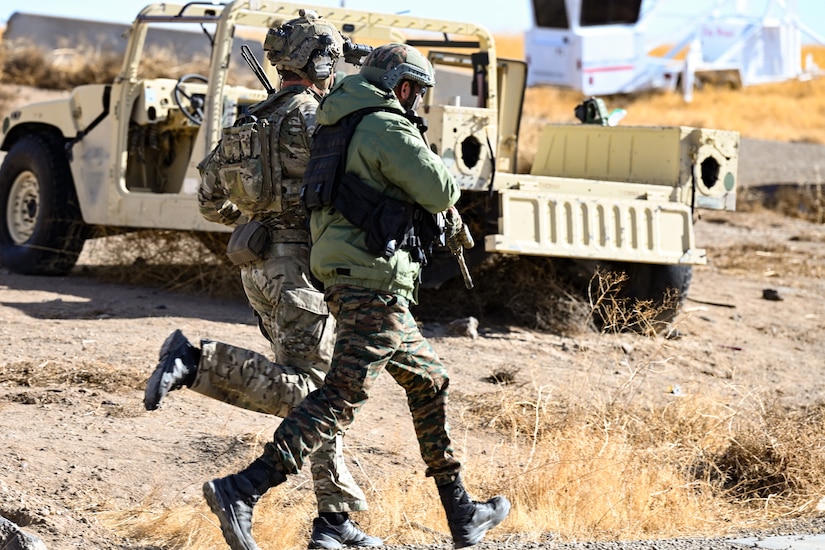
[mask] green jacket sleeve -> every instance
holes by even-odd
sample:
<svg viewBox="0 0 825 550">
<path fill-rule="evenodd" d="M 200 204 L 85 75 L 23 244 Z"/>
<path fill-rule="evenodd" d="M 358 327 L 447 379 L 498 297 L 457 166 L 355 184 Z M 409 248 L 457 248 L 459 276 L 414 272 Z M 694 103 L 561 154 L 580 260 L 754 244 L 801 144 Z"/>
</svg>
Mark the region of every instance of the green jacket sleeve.
<svg viewBox="0 0 825 550">
<path fill-rule="evenodd" d="M 383 181 L 399 188 L 413 201 L 432 213 L 444 211 L 458 201 L 460 194 L 460 188 L 448 171 L 441 158 L 431 151 L 415 126 L 402 116 L 389 113 L 382 113 L 370 118 L 380 118 L 384 121 L 373 120 L 362 134 L 360 125 L 357 131 L 359 149 L 372 156 L 371 163 L 367 170 L 378 172 L 370 174 L 372 181 Z M 381 125 L 373 128 L 373 124 Z"/>
</svg>

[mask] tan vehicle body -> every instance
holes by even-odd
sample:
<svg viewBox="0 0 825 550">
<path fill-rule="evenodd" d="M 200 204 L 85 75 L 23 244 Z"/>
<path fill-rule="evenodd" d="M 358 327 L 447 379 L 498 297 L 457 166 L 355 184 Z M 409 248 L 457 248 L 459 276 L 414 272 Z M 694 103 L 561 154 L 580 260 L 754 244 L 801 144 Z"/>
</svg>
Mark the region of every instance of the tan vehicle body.
<svg viewBox="0 0 825 550">
<path fill-rule="evenodd" d="M 704 264 L 705 252 L 694 243 L 693 220 L 695 208 L 734 209 L 736 191 L 738 139 L 737 133 L 682 127 L 641 127 L 582 125 L 548 125 L 543 132 L 530 175 L 517 173 L 518 135 L 527 70 L 524 62 L 497 58 L 494 39 L 484 27 L 474 24 L 284 2 L 240 0 L 222 5 L 152 4 L 140 12 L 131 29 L 122 71 L 113 83 L 77 87 L 67 99 L 26 106 L 8 114 L 3 121 L 0 148 L 9 153 L 0 172 L 0 197 L 5 214 L 0 230 L 0 264 L 18 272 L 63 274 L 75 264 L 78 242 L 68 242 L 69 260 L 31 259 L 31 248 L 59 248 L 62 241 L 44 233 L 48 187 L 69 184 L 74 190 L 60 194 L 77 203 L 76 221 L 87 227 L 148 228 L 221 232 L 229 229 L 206 221 L 197 212 L 198 162 L 216 145 L 222 127 L 232 124 L 244 108 L 267 97 L 261 86 L 230 83 L 228 69 L 236 27 L 260 28 L 260 39 L 268 27 L 295 16 L 300 8 L 314 9 L 356 43 L 374 45 L 403 40 L 428 53 L 437 71 L 435 89 L 427 97 L 421 113 L 429 123 L 428 140 L 464 189 L 464 203 L 480 196 L 494 202 L 493 227 L 482 239 L 487 252 L 666 265 Z M 144 79 L 138 74 L 148 26 L 167 22 L 205 24 L 215 38 L 206 83 L 172 74 L 167 78 Z M 6 168 L 18 141 L 31 135 L 48 136 L 48 153 L 59 156 L 51 170 Z M 42 180 L 67 165 L 71 174 L 54 183 Z M 277 81 L 273 68 L 263 63 L 272 83 Z M 81 242 L 90 234 L 78 232 L 70 238 Z M 202 111 L 202 121 L 187 116 Z M 200 100 L 195 108 L 189 98 Z"/>
</svg>

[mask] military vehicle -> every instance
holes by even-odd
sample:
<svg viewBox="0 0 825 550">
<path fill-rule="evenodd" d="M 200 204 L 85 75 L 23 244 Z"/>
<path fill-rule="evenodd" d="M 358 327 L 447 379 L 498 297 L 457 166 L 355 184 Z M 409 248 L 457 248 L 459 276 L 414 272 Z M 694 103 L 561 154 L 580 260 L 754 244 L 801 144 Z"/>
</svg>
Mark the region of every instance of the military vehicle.
<svg viewBox="0 0 825 550">
<path fill-rule="evenodd" d="M 566 258 L 582 266 L 607 266 L 628 272 L 627 296 L 659 300 L 671 288 L 686 294 L 693 265 L 706 263 L 705 250 L 696 247 L 693 226 L 696 208 L 734 209 L 737 179 L 738 133 L 699 128 L 613 126 L 600 100 L 589 100 L 580 107 L 582 124 L 548 124 L 544 129 L 529 173 L 518 172 L 519 133 L 527 70 L 526 62 L 498 57 L 493 36 L 479 24 L 266 0 L 239 0 L 223 4 L 200 2 L 151 4 L 140 12 L 131 28 L 121 71 L 113 82 L 78 86 L 66 98 L 17 108 L 3 118 L 0 148 L 7 153 L 0 170 L 0 266 L 22 274 L 61 275 L 70 271 L 94 228 L 126 231 L 149 228 L 219 234 L 230 229 L 204 220 L 197 211 L 198 165 L 218 141 L 222 128 L 243 116 L 247 107 L 267 97 L 263 85 L 241 81 L 232 62 L 241 36 L 259 45 L 267 28 L 297 15 L 299 9 L 312 9 L 337 26 L 354 44 L 371 45 L 404 41 L 426 52 L 436 69 L 436 87 L 426 97 L 421 113 L 429 125 L 428 140 L 463 188 L 460 207 L 480 243 L 467 255 L 471 266 L 490 253 Z M 141 73 L 148 29 L 165 25 L 196 27 L 211 51 L 206 74 L 170 74 L 164 78 L 144 78 Z M 436 262 L 425 271 L 425 283 L 437 284 L 460 273 L 454 261 Z M 271 82 L 277 82 L 276 71 L 264 60 L 263 70 Z"/>
</svg>

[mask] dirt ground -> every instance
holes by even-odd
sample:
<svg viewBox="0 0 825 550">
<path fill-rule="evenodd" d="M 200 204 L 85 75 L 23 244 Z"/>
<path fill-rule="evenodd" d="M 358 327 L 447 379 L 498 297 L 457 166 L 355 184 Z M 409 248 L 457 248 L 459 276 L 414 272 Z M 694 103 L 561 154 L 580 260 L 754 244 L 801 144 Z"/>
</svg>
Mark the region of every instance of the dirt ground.
<svg viewBox="0 0 825 550">
<path fill-rule="evenodd" d="M 92 262 L 86 253 L 74 273 L 66 278 L 23 277 L 0 267 L 0 423 L 3 450 L 0 454 L 0 514 L 43 540 L 49 549 L 92 548 L 155 548 L 127 541 L 107 526 L 102 512 L 129 509 L 148 503 L 200 502 L 202 482 L 230 472 L 253 457 L 255 443 L 267 438 L 279 420 L 228 406 L 184 390 L 171 394 L 160 411 L 146 412 L 142 405 L 144 383 L 156 364 L 159 345 L 177 327 L 195 342 L 202 336 L 227 341 L 264 353 L 268 350 L 244 301 L 207 298 L 137 286 L 110 284 L 84 275 L 83 266 Z M 451 372 L 453 393 L 453 430 L 462 453 L 484 452 L 485 434 L 473 429 L 463 418 L 464 397 L 497 390 L 532 396 L 539 390 L 563 398 L 662 402 L 698 392 L 736 403 L 748 399 L 781 402 L 790 408 L 825 401 L 825 338 L 825 225 L 759 207 L 749 211 L 704 213 L 696 226 L 698 244 L 708 249 L 709 265 L 696 267 L 688 301 L 676 324 L 678 338 L 586 333 L 572 336 L 543 333 L 516 327 L 480 325 L 478 338 L 449 335 L 442 324 L 430 323 L 423 328 Z M 358 467 L 366 471 L 422 471 L 402 391 L 385 375 L 347 438 L 349 449 L 365 459 Z M 485 379 L 500 371 L 515 372 L 516 383 L 502 390 Z"/>
</svg>

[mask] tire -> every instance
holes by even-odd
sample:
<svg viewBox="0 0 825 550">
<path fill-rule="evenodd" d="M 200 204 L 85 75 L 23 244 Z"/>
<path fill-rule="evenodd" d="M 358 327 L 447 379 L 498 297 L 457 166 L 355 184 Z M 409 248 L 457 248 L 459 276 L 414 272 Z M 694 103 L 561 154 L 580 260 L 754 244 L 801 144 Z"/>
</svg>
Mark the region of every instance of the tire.
<svg viewBox="0 0 825 550">
<path fill-rule="evenodd" d="M 641 332 L 660 331 L 667 327 L 679 313 L 687 297 L 692 277 L 692 265 L 670 265 L 623 262 L 613 262 L 602 267 L 614 272 L 624 272 L 628 279 L 619 287 L 616 297 L 627 302 L 633 312 L 627 315 L 625 325 L 620 329 Z M 636 314 L 634 306 L 639 302 L 646 302 L 650 307 L 644 308 L 648 313 Z M 602 322 L 607 321 L 602 314 Z"/>
<path fill-rule="evenodd" d="M 87 229 L 82 219 L 69 166 L 61 140 L 47 135 L 33 134 L 22 137 L 12 146 L 0 168 L 0 265 L 20 274 L 60 276 L 68 273 L 76 263 L 87 235 Z"/>
</svg>

